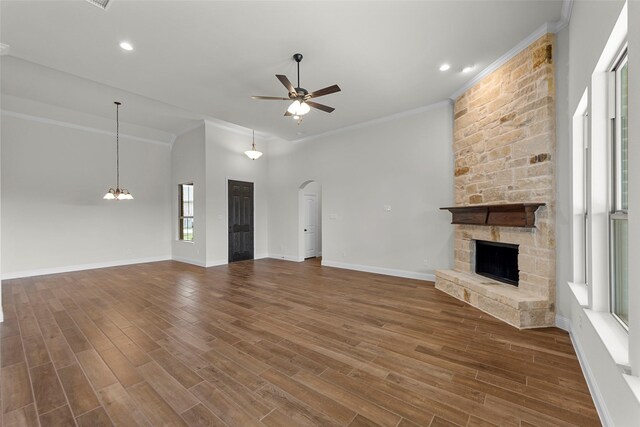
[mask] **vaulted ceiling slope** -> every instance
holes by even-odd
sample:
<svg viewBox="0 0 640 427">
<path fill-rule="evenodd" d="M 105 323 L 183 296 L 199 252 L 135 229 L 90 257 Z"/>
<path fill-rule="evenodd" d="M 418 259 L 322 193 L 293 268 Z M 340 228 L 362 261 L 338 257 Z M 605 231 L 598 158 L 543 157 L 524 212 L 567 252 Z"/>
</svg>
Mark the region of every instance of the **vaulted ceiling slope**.
<svg viewBox="0 0 640 427">
<path fill-rule="evenodd" d="M 442 101 L 544 23 L 560 20 L 562 1 L 278 1 L 141 1 L 113 0 L 106 12 L 84 1 L 1 1 L 0 6 L 0 42 L 10 46 L 10 54 L 21 62 L 2 57 L 2 92 L 110 118 L 113 96 L 108 89 L 129 92 L 149 100 L 150 111 L 137 114 L 141 125 L 154 126 L 152 103 L 157 102 L 162 113 L 176 107 L 178 117 L 161 119 L 161 130 L 177 134 L 192 120 L 204 117 L 215 118 L 290 140 L 331 131 Z M 337 109 L 331 115 L 314 110 L 299 124 L 282 116 L 288 103 L 251 101 L 251 95 L 282 95 L 286 92 L 274 74 L 295 75 L 295 65 L 290 56 L 297 51 L 304 54 L 301 70 L 301 85 L 312 91 L 338 82 L 343 91 L 321 99 Z M 130 52 L 123 51 L 118 44 L 127 39 L 135 48 Z M 64 72 L 83 79 L 83 84 L 74 84 Z M 38 74 L 47 74 L 46 85 L 33 80 Z M 448 72 L 439 71 L 440 63 L 452 64 Z M 473 72 L 461 73 L 462 67 L 473 65 Z"/>
</svg>

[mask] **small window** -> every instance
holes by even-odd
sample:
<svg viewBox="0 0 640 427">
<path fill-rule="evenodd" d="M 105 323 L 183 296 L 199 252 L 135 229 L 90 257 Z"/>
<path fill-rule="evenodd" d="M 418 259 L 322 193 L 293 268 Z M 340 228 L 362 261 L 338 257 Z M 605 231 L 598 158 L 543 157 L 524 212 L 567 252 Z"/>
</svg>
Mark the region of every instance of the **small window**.
<svg viewBox="0 0 640 427">
<path fill-rule="evenodd" d="M 573 283 L 590 285 L 590 277 L 590 228 L 589 209 L 591 202 L 591 159 L 589 143 L 589 136 L 590 120 L 588 110 L 588 91 L 585 90 L 573 117 L 572 148 L 573 152 L 572 167 L 572 183 L 573 193 L 572 214 L 573 276 Z"/>
<path fill-rule="evenodd" d="M 190 184 L 180 184 L 179 187 L 179 239 L 185 241 L 193 241 L 194 201 L 194 186 L 191 182 Z"/>
<path fill-rule="evenodd" d="M 626 50 L 612 70 L 612 75 L 615 79 L 614 111 L 612 115 L 612 141 L 613 155 L 612 200 L 610 212 L 611 231 L 610 236 L 611 260 L 611 311 L 624 325 L 628 325 L 629 319 L 628 270 L 628 181 L 628 92 L 627 55 Z"/>
</svg>

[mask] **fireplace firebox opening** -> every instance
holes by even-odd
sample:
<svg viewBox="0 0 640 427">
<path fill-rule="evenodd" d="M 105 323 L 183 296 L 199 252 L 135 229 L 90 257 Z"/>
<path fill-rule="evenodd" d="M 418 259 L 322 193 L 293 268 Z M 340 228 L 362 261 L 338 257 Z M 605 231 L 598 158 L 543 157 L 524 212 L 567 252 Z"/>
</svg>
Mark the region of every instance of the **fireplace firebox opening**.
<svg viewBox="0 0 640 427">
<path fill-rule="evenodd" d="M 519 245 L 487 241 L 475 240 L 476 247 L 475 272 L 480 275 L 511 285 L 518 286 L 519 280 L 518 255 L 518 249 Z"/>
</svg>

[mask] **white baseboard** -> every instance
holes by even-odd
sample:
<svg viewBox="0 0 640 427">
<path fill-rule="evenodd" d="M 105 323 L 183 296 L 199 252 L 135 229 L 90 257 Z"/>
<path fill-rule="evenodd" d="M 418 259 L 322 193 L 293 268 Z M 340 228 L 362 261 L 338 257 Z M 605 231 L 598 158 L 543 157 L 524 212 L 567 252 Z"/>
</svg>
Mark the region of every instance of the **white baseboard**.
<svg viewBox="0 0 640 427">
<path fill-rule="evenodd" d="M 188 259 L 179 257 L 173 256 L 173 260 L 190 264 L 206 268 L 218 266 L 225 265 L 229 264 L 228 260 L 224 259 L 209 261 L 205 263 L 201 261 Z M 254 260 L 269 258 L 273 258 L 266 254 L 261 254 L 254 256 Z"/>
<path fill-rule="evenodd" d="M 557 327 L 567 332 L 570 332 L 571 324 L 570 320 L 567 318 L 558 314 L 556 314 L 556 327 Z"/>
<path fill-rule="evenodd" d="M 222 259 L 211 261 L 205 263 L 197 260 L 193 260 L 174 256 L 173 260 L 203 267 L 208 268 L 217 266 L 226 265 L 229 263 L 227 259 Z M 269 255 L 265 254 L 261 254 L 254 256 L 254 260 L 269 258 Z"/>
<path fill-rule="evenodd" d="M 579 341 L 572 332 L 572 325 L 570 319 L 564 317 L 556 314 L 556 326 L 568 332 L 582 371 L 601 422 L 604 427 L 613 427 L 614 425 L 613 421 L 608 411 L 602 394 L 595 380 L 595 378 L 590 366 L 585 356 L 582 346 Z"/>
<path fill-rule="evenodd" d="M 172 260 L 184 263 L 198 266 L 202 267 L 206 267 L 205 262 L 202 261 L 185 258 L 174 256 L 172 256 Z"/>
<path fill-rule="evenodd" d="M 303 262 L 305 258 L 301 258 L 287 255 L 275 254 L 270 254 L 269 253 L 268 258 L 284 260 L 288 261 L 299 262 Z"/>
<path fill-rule="evenodd" d="M 391 269 L 380 267 L 345 263 L 328 260 L 322 260 L 322 265 L 325 266 L 359 271 L 379 274 L 398 277 L 406 278 L 429 281 L 435 281 L 435 275 L 433 274 L 416 272 L 401 270 Z"/>
<path fill-rule="evenodd" d="M 206 268 L 218 266 L 225 265 L 229 264 L 227 259 L 219 259 L 221 260 L 216 260 L 208 262 L 207 262 L 205 266 Z"/>
<path fill-rule="evenodd" d="M 96 263 L 83 264 L 77 265 L 57 267 L 47 268 L 42 269 L 11 272 L 2 274 L 2 280 L 8 280 L 12 279 L 30 277 L 70 272 L 96 269 L 112 267 L 145 263 L 171 260 L 173 258 L 169 255 L 164 256 L 134 259 L 120 260 Z"/>
</svg>

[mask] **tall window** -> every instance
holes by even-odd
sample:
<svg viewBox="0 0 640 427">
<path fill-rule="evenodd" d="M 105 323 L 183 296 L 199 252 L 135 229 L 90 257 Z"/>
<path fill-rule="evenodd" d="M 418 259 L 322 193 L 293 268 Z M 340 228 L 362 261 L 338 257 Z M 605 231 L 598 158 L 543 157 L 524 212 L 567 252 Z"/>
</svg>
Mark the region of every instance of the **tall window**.
<svg viewBox="0 0 640 427">
<path fill-rule="evenodd" d="M 179 184 L 179 239 L 185 241 L 193 241 L 193 231 L 194 209 L 194 187 L 192 183 L 190 184 Z"/>
<path fill-rule="evenodd" d="M 591 172 L 590 165 L 591 163 L 589 145 L 589 116 L 586 111 L 582 117 L 583 136 L 582 134 L 582 163 L 583 167 L 582 180 L 582 206 L 583 210 L 582 227 L 582 238 L 583 248 L 582 255 L 584 263 L 582 273 L 585 285 L 590 283 L 589 273 L 590 247 L 589 243 L 590 239 L 590 230 L 588 225 L 589 219 L 589 208 L 591 201 Z"/>
<path fill-rule="evenodd" d="M 612 75 L 615 79 L 615 107 L 612 116 L 613 153 L 612 202 L 610 217 L 611 223 L 611 311 L 623 324 L 628 325 L 629 315 L 628 282 L 628 162 L 628 94 L 627 55 L 626 50 L 613 68 Z"/>
<path fill-rule="evenodd" d="M 573 270 L 573 283 L 589 285 L 590 281 L 590 245 L 589 208 L 591 200 L 591 160 L 589 144 L 589 131 L 590 123 L 588 109 L 589 92 L 585 90 L 573 117 L 573 130 L 572 134 L 573 156 L 572 185 L 573 189 L 572 198 L 572 216 Z"/>
</svg>

